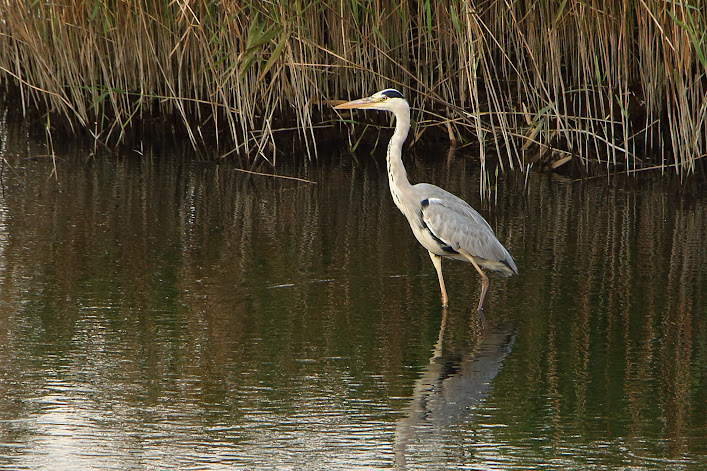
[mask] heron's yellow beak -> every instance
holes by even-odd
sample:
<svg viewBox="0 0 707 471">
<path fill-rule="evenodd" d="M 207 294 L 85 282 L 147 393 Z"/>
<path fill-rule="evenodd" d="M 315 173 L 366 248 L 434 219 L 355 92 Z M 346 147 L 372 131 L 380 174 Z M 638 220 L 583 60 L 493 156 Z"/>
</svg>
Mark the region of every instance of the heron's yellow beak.
<svg viewBox="0 0 707 471">
<path fill-rule="evenodd" d="M 360 99 L 351 101 L 334 106 L 334 109 L 355 109 L 370 108 L 378 103 L 369 97 Z"/>
</svg>

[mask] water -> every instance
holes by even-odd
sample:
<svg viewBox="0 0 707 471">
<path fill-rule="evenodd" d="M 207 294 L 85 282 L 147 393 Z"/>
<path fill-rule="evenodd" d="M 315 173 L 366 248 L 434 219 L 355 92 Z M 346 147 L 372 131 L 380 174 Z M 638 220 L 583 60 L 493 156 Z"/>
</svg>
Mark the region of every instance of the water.
<svg viewBox="0 0 707 471">
<path fill-rule="evenodd" d="M 198 163 L 169 148 L 143 157 L 88 156 L 93 149 L 65 148 L 55 166 L 40 141 L 8 125 L 2 128 L 2 190 L 0 194 L 0 469 L 483 469 L 488 470 L 561 469 L 707 469 L 707 251 L 707 191 L 681 193 L 678 187 L 650 177 L 636 183 L 572 182 L 543 174 L 507 175 L 499 181 L 497 205 L 484 209 L 478 199 L 478 161 L 462 154 L 438 159 L 408 158 L 411 180 L 426 180 L 448 188 L 480 208 L 516 260 L 521 275 L 506 280 L 492 275 L 485 307 L 488 329 L 484 332 L 475 313 L 480 285 L 472 266 L 457 262 L 444 263 L 451 308 L 442 312 L 435 270 L 390 199 L 381 156 L 325 155 L 320 164 L 278 165 L 277 171 L 318 183 L 248 176 L 235 170 L 235 163 Z"/>
</svg>

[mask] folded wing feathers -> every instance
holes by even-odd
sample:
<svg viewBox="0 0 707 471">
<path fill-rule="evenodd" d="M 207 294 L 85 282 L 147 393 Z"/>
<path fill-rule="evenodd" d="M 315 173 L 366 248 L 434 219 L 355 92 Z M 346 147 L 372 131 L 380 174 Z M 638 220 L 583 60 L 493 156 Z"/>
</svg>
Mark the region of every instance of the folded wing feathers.
<svg viewBox="0 0 707 471">
<path fill-rule="evenodd" d="M 473 256 L 492 261 L 504 263 L 508 268 L 517 273 L 517 269 L 510 254 L 497 239 L 494 232 L 486 220 L 476 211 L 464 201 L 459 198 L 436 187 L 432 187 L 447 194 L 427 198 L 422 205 L 423 220 L 433 235 L 443 241 L 455 250 L 461 249 Z"/>
</svg>

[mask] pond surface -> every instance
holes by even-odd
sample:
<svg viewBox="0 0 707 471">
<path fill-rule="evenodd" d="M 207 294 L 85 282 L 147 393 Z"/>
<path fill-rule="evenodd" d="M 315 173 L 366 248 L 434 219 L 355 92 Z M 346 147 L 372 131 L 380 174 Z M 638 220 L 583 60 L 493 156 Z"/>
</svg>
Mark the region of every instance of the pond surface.
<svg viewBox="0 0 707 471">
<path fill-rule="evenodd" d="M 0 469 L 481 469 L 485 470 L 558 469 L 707 470 L 707 191 L 686 192 L 652 177 L 609 185 L 602 181 L 571 182 L 545 174 L 500 174 L 495 205 L 479 204 L 477 159 L 462 153 L 436 159 L 407 158 L 410 180 L 434 182 L 460 195 L 483 212 L 517 262 L 521 275 L 506 279 L 493 275 L 485 304 L 486 330 L 482 329 L 475 309 L 480 289 L 479 277 L 468 263 L 444 263 L 450 307 L 442 311 L 434 268 L 389 197 L 383 156 L 336 154 L 296 167 L 278 162 L 277 172 L 311 180 L 317 184 L 249 175 L 236 171 L 237 163 L 198 163 L 171 150 L 147 152 L 143 157 L 90 156 L 91 149 L 67 149 L 54 164 L 43 144 L 20 130 L 2 125 L 0 157 L 4 160 L 0 196 Z"/>
</svg>

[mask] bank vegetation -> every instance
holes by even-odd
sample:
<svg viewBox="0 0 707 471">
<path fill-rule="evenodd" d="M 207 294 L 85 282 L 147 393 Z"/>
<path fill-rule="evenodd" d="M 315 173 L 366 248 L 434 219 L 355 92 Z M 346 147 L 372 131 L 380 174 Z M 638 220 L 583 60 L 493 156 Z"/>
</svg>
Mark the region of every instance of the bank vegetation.
<svg viewBox="0 0 707 471">
<path fill-rule="evenodd" d="M 636 0 L 625 2 L 604 0 L 430 1 L 353 0 L 349 1 L 149 0 L 19 0 L 0 4 L 0 78 L 9 106 L 40 120 L 51 134 L 70 128 L 112 148 L 135 139 L 148 140 L 151 130 L 168 128 L 187 137 L 196 149 L 214 149 L 221 158 L 236 155 L 276 162 L 278 156 L 290 156 L 295 145 L 312 159 L 332 128 L 343 132 L 342 119 L 331 110 L 332 100 L 356 98 L 390 86 L 401 89 L 413 106 L 413 139 L 444 139 L 475 150 L 484 169 L 491 158 L 505 170 L 545 166 L 577 175 L 591 175 L 654 170 L 683 177 L 704 174 L 704 158 L 707 153 L 707 8 L 701 0 Z M 389 123 L 383 118 L 365 117 L 368 122 Z"/>
</svg>

